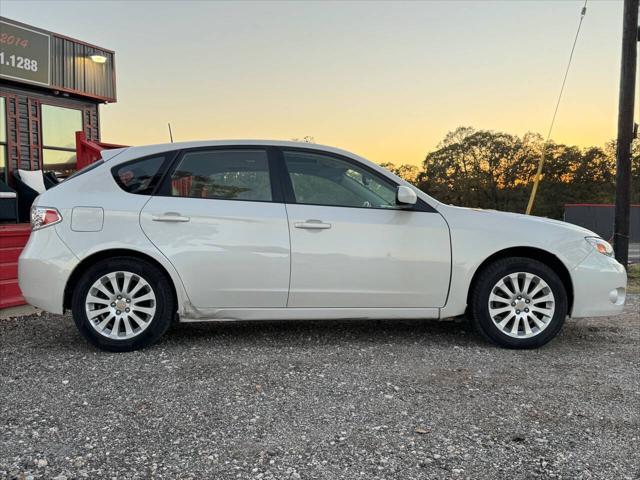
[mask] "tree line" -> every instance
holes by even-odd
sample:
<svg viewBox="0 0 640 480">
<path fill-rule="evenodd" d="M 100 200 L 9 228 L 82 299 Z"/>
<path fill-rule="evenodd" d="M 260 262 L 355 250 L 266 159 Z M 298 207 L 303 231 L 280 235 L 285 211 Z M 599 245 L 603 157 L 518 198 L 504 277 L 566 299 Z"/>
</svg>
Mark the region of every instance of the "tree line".
<svg viewBox="0 0 640 480">
<path fill-rule="evenodd" d="M 508 211 L 524 213 L 544 145 L 544 139 L 538 134 L 528 133 L 521 137 L 501 132 L 479 130 L 469 127 L 459 127 L 445 136 L 435 149 L 427 154 L 421 166 L 387 163 L 382 165 L 440 201 L 455 205 Z M 603 147 L 590 147 L 584 148 L 551 142 L 546 145 L 545 164 L 533 211 L 535 215 L 559 219 L 563 217 L 564 205 L 568 203 L 613 203 L 615 191 L 615 141 L 610 141 Z M 632 204 L 640 204 L 640 142 L 637 138 L 632 145 Z"/>
</svg>

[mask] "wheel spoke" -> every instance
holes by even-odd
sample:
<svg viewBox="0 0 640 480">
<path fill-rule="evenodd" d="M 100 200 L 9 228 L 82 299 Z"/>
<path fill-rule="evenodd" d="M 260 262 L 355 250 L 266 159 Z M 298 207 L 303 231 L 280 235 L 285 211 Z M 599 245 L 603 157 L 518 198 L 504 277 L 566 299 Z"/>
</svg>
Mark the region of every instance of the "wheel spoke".
<svg viewBox="0 0 640 480">
<path fill-rule="evenodd" d="M 532 312 L 537 312 L 542 314 L 548 317 L 552 317 L 553 313 L 553 311 L 552 309 L 542 308 L 536 306 L 532 306 L 531 309 Z"/>
<path fill-rule="evenodd" d="M 112 288 L 114 293 L 116 294 L 120 292 L 120 289 L 118 285 L 116 275 L 115 273 L 112 273 L 106 276 Z"/>
<path fill-rule="evenodd" d="M 118 336 L 120 321 L 121 321 L 120 317 L 116 316 L 114 322 L 111 332 L 109 336 L 112 337 L 117 338 Z"/>
<path fill-rule="evenodd" d="M 490 296 L 489 301 L 492 302 L 506 304 L 510 304 L 510 300 L 508 299 L 495 294 L 496 293 L 492 293 Z"/>
<path fill-rule="evenodd" d="M 512 312 L 499 322 L 498 325 L 501 329 L 505 329 L 504 328 L 513 317 L 515 317 L 515 313 L 513 312 Z"/>
<path fill-rule="evenodd" d="M 133 332 L 129 318 L 125 316 L 122 320 L 125 328 L 125 332 L 127 336 L 133 335 Z"/>
<path fill-rule="evenodd" d="M 122 291 L 123 294 L 127 294 L 130 287 L 131 280 L 133 276 L 134 275 L 128 272 L 125 272 L 124 275 Z"/>
<path fill-rule="evenodd" d="M 132 307 L 133 312 L 140 312 L 145 313 L 151 316 L 155 315 L 155 308 L 153 307 L 146 307 L 134 306 L 136 307 Z"/>
<path fill-rule="evenodd" d="M 135 305 L 141 302 L 147 301 L 150 300 L 155 300 L 155 295 L 151 292 L 149 292 L 140 297 L 132 299 L 132 303 Z"/>
<path fill-rule="evenodd" d="M 532 314 L 530 314 L 529 317 L 533 320 L 537 327 L 541 330 L 545 328 L 546 327 L 546 323 L 542 322 L 538 317 Z"/>
<path fill-rule="evenodd" d="M 109 300 L 107 299 L 100 298 L 94 295 L 88 293 L 87 298 L 87 303 L 90 303 L 104 305 L 109 305 Z"/>
<path fill-rule="evenodd" d="M 143 282 L 140 278 L 137 284 L 129 294 L 130 297 L 134 297 L 143 287 L 147 286 L 146 282 Z"/>
<path fill-rule="evenodd" d="M 97 317 L 101 315 L 110 311 L 112 309 L 108 306 L 106 307 L 94 310 L 89 310 L 89 312 L 91 315 L 90 319 L 96 318 Z"/>
<path fill-rule="evenodd" d="M 100 332 L 101 332 L 105 329 L 107 325 L 115 316 L 113 313 L 104 318 L 97 326 L 96 324 L 96 329 Z"/>
<path fill-rule="evenodd" d="M 531 283 L 534 277 L 533 276 L 529 274 L 525 274 L 525 278 L 523 287 L 522 292 L 523 293 L 526 295 L 531 285 Z"/>
<path fill-rule="evenodd" d="M 523 322 L 525 333 L 527 336 L 531 335 L 532 331 L 530 327 L 529 320 L 529 316 L 527 315 L 525 315 L 524 319 L 523 317 Z"/>
<path fill-rule="evenodd" d="M 510 311 L 514 308 L 509 305 L 509 306 L 499 308 L 490 310 L 491 316 L 495 318 L 495 316 L 499 315 L 508 311 Z"/>
<path fill-rule="evenodd" d="M 531 300 L 532 304 L 535 305 L 542 303 L 550 302 L 554 300 L 554 297 L 550 293 L 540 298 L 535 298 Z"/>
<path fill-rule="evenodd" d="M 92 289 L 95 289 L 99 291 L 105 295 L 106 297 L 111 298 L 113 294 L 113 293 L 108 290 L 105 285 L 99 281 L 94 284 Z M 99 297 L 94 297 L 97 298 Z"/>
<path fill-rule="evenodd" d="M 511 297 L 515 295 L 515 292 L 510 291 L 512 290 L 506 285 L 503 278 L 496 286 L 496 288 L 500 289 L 502 291 L 507 294 L 507 296 Z"/>
<path fill-rule="evenodd" d="M 533 290 L 529 295 L 530 298 L 533 298 L 545 288 L 548 287 L 547 284 L 540 279 L 540 280 Z"/>
<path fill-rule="evenodd" d="M 518 332 L 520 323 L 520 317 L 518 316 L 516 316 L 512 327 L 510 333 L 515 336 Z"/>
<path fill-rule="evenodd" d="M 148 324 L 148 322 L 144 320 L 140 317 L 134 312 L 131 312 L 130 314 L 130 318 L 131 318 L 142 328 Z"/>
<path fill-rule="evenodd" d="M 516 293 L 516 294 L 521 292 L 520 286 L 519 277 L 517 273 L 516 273 L 509 275 L 509 276 L 512 286 L 514 289 L 514 293 Z"/>
</svg>

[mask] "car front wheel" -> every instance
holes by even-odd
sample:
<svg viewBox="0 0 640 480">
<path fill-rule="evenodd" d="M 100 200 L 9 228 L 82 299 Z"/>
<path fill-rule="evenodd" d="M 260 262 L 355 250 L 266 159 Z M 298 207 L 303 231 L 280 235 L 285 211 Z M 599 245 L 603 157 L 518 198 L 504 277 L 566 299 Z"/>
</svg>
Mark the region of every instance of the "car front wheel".
<svg viewBox="0 0 640 480">
<path fill-rule="evenodd" d="M 537 260 L 521 257 L 512 257 L 499 260 L 485 268 L 479 275 L 472 290 L 471 301 L 472 320 L 478 330 L 492 342 L 503 347 L 520 349 L 541 347 L 555 337 L 562 327 L 568 312 L 568 303 L 566 290 L 559 276 L 548 266 Z"/>
<path fill-rule="evenodd" d="M 170 325 L 175 311 L 175 302 L 166 276 L 154 265 L 141 259 L 126 257 L 120 257 L 101 261 L 92 266 L 82 275 L 75 288 L 72 301 L 72 312 L 77 327 L 84 337 L 101 349 L 112 351 L 130 351 L 145 347 L 157 341 L 166 331 Z"/>
</svg>

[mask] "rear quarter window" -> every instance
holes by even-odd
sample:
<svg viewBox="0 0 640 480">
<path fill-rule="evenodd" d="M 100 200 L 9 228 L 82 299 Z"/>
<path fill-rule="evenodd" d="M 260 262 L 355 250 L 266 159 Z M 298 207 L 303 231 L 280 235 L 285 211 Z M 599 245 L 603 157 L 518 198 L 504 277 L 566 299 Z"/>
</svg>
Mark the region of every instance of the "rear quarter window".
<svg viewBox="0 0 640 480">
<path fill-rule="evenodd" d="M 101 159 L 100 159 L 92 163 L 77 171 L 62 181 L 68 181 L 74 178 L 76 178 L 86 173 L 87 173 L 103 164 L 105 160 Z"/>
<path fill-rule="evenodd" d="M 152 195 L 168 162 L 168 155 L 164 154 L 148 157 L 128 162 L 115 166 L 112 170 L 113 178 L 119 186 L 128 193 L 144 195 Z"/>
</svg>

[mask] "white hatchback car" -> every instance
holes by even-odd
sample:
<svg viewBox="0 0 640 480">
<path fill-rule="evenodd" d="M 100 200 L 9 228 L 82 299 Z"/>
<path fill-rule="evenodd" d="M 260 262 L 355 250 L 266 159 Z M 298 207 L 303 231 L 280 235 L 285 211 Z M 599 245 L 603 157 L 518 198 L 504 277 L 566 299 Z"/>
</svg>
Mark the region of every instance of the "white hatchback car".
<svg viewBox="0 0 640 480">
<path fill-rule="evenodd" d="M 20 287 L 29 303 L 56 314 L 71 308 L 78 329 L 92 343 L 107 350 L 124 351 L 144 347 L 159 339 L 173 321 L 296 319 L 413 319 L 454 317 L 467 312 L 481 333 L 493 342 L 512 349 L 543 346 L 559 332 L 567 315 L 579 317 L 619 314 L 624 309 L 626 270 L 613 259 L 610 245 L 591 231 L 562 222 L 503 212 L 445 206 L 383 168 L 351 153 L 325 146 L 275 141 L 212 141 L 125 148 L 103 152 L 102 159 L 38 197 L 32 209 L 33 232 L 19 262 Z"/>
</svg>

